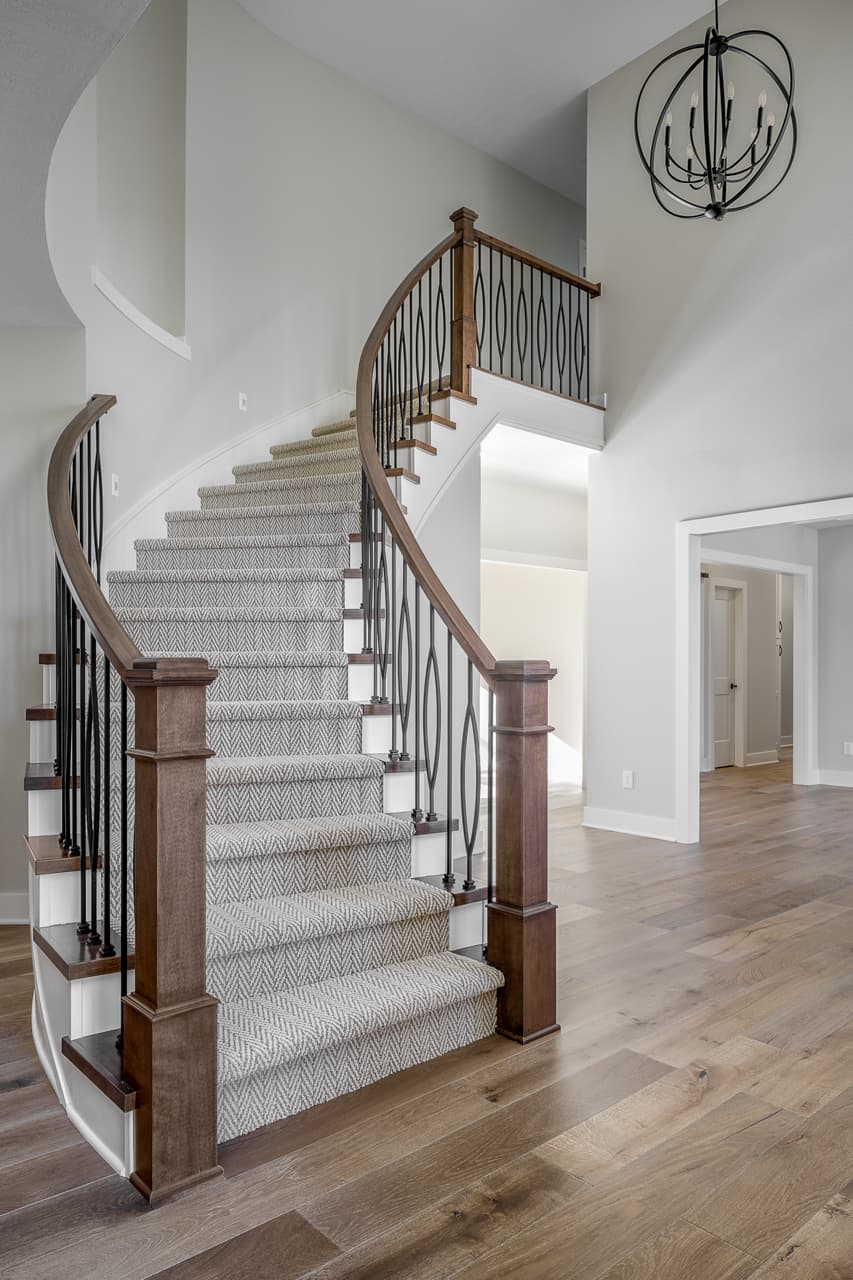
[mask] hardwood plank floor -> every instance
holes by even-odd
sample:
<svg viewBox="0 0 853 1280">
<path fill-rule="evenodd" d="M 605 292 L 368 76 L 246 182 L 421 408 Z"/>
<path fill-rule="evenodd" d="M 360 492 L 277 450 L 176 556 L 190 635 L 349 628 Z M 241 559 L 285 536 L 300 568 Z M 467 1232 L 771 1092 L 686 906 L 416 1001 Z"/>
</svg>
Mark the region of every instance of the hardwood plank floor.
<svg viewBox="0 0 853 1280">
<path fill-rule="evenodd" d="M 724 769 L 703 779 L 703 839 L 689 847 L 582 828 L 579 793 L 554 793 L 551 808 L 552 895 L 559 912 L 559 1014 L 563 1033 L 526 1049 L 496 1037 L 229 1144 L 220 1153 L 226 1176 L 152 1210 L 80 1140 L 64 1117 L 34 1060 L 29 1031 L 28 930 L 0 928 L 0 1274 L 62 1280 L 84 1262 L 89 1280 L 300 1277 L 429 1280 L 553 1277 L 557 1280 L 853 1280 L 853 790 L 793 787 L 785 763 L 746 770 Z"/>
</svg>

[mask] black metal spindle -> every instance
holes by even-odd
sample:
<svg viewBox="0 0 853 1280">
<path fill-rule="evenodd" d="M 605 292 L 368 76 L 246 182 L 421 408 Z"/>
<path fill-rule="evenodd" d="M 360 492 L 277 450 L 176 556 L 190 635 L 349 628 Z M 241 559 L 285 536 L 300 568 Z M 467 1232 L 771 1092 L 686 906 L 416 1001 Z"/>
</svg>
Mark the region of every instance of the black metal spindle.
<svg viewBox="0 0 853 1280">
<path fill-rule="evenodd" d="M 128 748 L 128 692 L 126 684 L 122 680 L 120 692 L 120 836 L 120 975 L 121 1013 L 120 1030 L 116 1045 L 121 1051 L 123 1040 L 124 1016 L 124 998 L 128 992 L 128 933 L 129 829 Z"/>
<path fill-rule="evenodd" d="M 487 838 L 487 901 L 492 902 L 494 898 L 494 798 L 494 713 L 495 699 L 493 690 L 490 686 L 488 697 L 488 732 L 487 755 L 488 759 L 487 794 L 488 825 Z"/>
<path fill-rule="evenodd" d="M 460 803 L 463 833 L 466 855 L 466 875 L 462 886 L 466 891 L 474 889 L 473 860 L 474 849 L 479 831 L 481 775 L 480 768 L 479 712 L 474 700 L 474 676 L 473 661 L 469 658 L 467 662 L 467 701 L 462 734 L 460 768 Z M 474 795 L 473 814 L 469 816 L 467 799 L 469 782 L 468 777 L 468 760 L 469 742 L 473 743 L 474 767 Z M 479 695 L 479 680 L 476 685 Z"/>
<path fill-rule="evenodd" d="M 415 799 L 412 813 L 413 821 L 420 822 L 423 818 L 423 810 L 421 804 L 421 781 L 420 772 L 421 744 L 420 740 L 421 726 L 421 690 L 420 667 L 421 640 L 420 599 L 421 591 L 419 583 L 415 579 L 414 636 L 415 657 L 414 662 L 415 722 L 414 729 L 414 740 L 415 752 L 414 757 Z"/>
<path fill-rule="evenodd" d="M 418 411 L 419 415 L 424 413 L 424 381 L 426 374 L 426 339 L 423 309 L 422 279 L 418 280 L 418 295 L 417 316 L 415 334 L 415 339 L 417 351 L 417 371 Z"/>
<path fill-rule="evenodd" d="M 494 369 L 494 360 L 493 353 L 495 320 L 495 307 L 493 281 L 493 249 L 491 245 L 489 247 L 489 369 Z"/>
<path fill-rule="evenodd" d="M 436 310 L 435 322 L 436 340 L 436 358 L 438 377 L 438 386 L 440 390 L 443 383 L 443 372 L 447 341 L 447 313 L 445 301 L 443 278 L 443 256 L 438 259 L 438 281 L 435 306 Z"/>
<path fill-rule="evenodd" d="M 585 295 L 586 323 L 585 328 L 586 332 L 585 353 L 586 382 L 584 399 L 589 401 L 590 391 L 589 377 L 590 373 L 589 346 L 590 322 L 590 296 L 588 292 Z"/>
<path fill-rule="evenodd" d="M 391 588 L 389 616 L 387 621 L 391 656 L 391 712 L 392 740 L 388 758 L 393 762 L 400 759 L 398 744 L 398 726 L 397 713 L 400 702 L 399 682 L 400 678 L 400 656 L 397 649 L 397 547 L 392 535 L 391 544 Z"/>
<path fill-rule="evenodd" d="M 401 741 L 400 760 L 410 760 L 408 748 L 408 732 L 411 710 L 412 684 L 412 645 L 411 622 L 408 599 L 408 579 L 409 573 L 406 561 L 402 560 L 402 578 L 401 601 L 396 649 L 399 666 L 398 689 Z M 405 644 L 405 685 L 402 669 Z"/>
<path fill-rule="evenodd" d="M 429 626 L 429 646 L 424 678 L 423 709 L 423 746 L 428 796 L 427 822 L 436 822 L 438 817 L 435 804 L 435 790 L 441 751 L 441 705 L 440 680 L 435 642 L 435 609 L 430 601 Z M 434 743 L 430 745 L 430 720 L 431 700 L 434 709 L 432 718 L 435 732 Z"/>
<path fill-rule="evenodd" d="M 456 883 L 453 868 L 452 797 L 453 793 L 453 636 L 448 626 L 447 631 L 447 740 L 446 763 L 446 811 L 445 866 L 443 881 L 449 887 Z"/>
<path fill-rule="evenodd" d="M 544 273 L 540 269 L 539 276 L 539 303 L 537 311 L 537 358 L 539 366 L 539 385 L 545 387 L 545 377 L 544 373 L 547 354 L 547 317 L 544 299 Z"/>
<path fill-rule="evenodd" d="M 427 321 L 428 327 L 427 343 L 428 361 L 427 381 L 428 413 L 432 416 L 433 390 L 433 356 L 434 352 L 433 325 L 434 320 L 433 311 L 433 268 L 431 265 L 428 275 L 428 317 Z"/>
<path fill-rule="evenodd" d="M 111 846 L 112 842 L 111 821 L 111 787 L 112 771 L 111 748 L 111 666 L 105 655 L 103 661 L 104 735 L 103 759 L 104 763 L 103 800 L 103 878 L 103 943 L 99 953 L 104 957 L 111 957 L 116 954 L 111 935 L 112 930 L 111 907 Z"/>
<path fill-rule="evenodd" d="M 510 361 L 509 376 L 514 377 L 514 350 L 517 339 L 517 316 L 515 306 L 514 265 L 514 259 L 510 256 L 509 264 L 510 270 L 509 304 L 510 339 L 509 343 L 510 351 Z"/>
</svg>

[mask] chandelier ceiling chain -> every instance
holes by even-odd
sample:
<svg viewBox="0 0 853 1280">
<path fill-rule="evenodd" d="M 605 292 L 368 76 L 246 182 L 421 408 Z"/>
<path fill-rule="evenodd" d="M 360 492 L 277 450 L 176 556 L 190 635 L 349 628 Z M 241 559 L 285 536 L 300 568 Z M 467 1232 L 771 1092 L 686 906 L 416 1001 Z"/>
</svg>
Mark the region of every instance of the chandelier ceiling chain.
<svg viewBox="0 0 853 1280">
<path fill-rule="evenodd" d="M 726 37 L 720 31 L 719 0 L 715 0 L 714 23 L 707 29 L 703 43 L 691 44 L 665 56 L 646 77 L 637 99 L 634 120 L 635 141 L 657 202 L 669 213 L 680 218 L 705 217 L 720 221 L 727 213 L 754 207 L 777 189 L 791 168 L 797 149 L 797 122 L 794 107 L 794 70 L 791 56 L 781 39 L 766 30 L 747 29 Z M 761 87 L 748 131 L 739 126 L 735 83 L 727 72 L 741 61 L 765 73 L 768 87 Z M 641 130 L 641 112 L 657 73 L 680 60 L 679 75 L 658 114 L 651 135 L 644 142 Z M 780 171 L 769 187 L 758 183 L 775 162 Z M 683 106 L 678 99 L 693 78 L 693 86 Z M 768 60 L 775 54 L 780 69 L 775 71 Z M 767 57 L 762 57 L 752 46 L 764 47 Z M 683 137 L 675 141 L 683 126 Z"/>
</svg>

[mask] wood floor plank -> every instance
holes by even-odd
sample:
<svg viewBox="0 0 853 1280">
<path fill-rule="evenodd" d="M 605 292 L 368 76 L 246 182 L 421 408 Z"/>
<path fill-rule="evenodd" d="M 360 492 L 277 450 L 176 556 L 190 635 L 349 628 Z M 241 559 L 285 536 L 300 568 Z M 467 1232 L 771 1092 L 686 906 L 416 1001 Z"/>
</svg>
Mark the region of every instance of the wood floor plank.
<svg viewBox="0 0 853 1280">
<path fill-rule="evenodd" d="M 754 1258 L 685 1221 L 679 1221 L 639 1245 L 602 1276 L 602 1280 L 745 1280 L 754 1274 L 756 1263 Z"/>
<path fill-rule="evenodd" d="M 833 1197 L 792 1235 L 768 1260 L 753 1273 L 753 1280 L 849 1280 L 853 1273 L 853 1185 L 849 1184 L 845 1191 Z"/>
<path fill-rule="evenodd" d="M 305 1208 L 306 1217 L 343 1249 L 352 1249 L 372 1237 L 390 1229 L 426 1206 L 444 1199 L 548 1141 L 552 1137 L 607 1106 L 666 1071 L 660 1064 L 626 1050 L 529 1096 L 415 1154 L 317 1200 Z"/>
<path fill-rule="evenodd" d="M 583 1185 L 579 1180 L 534 1155 L 524 1156 L 431 1208 L 413 1216 L 389 1232 L 320 1269 L 314 1280 L 433 1280 L 440 1276 L 448 1277 L 551 1212 L 562 1209 Z"/>
<path fill-rule="evenodd" d="M 73 1187 L 96 1182 L 108 1176 L 112 1172 L 104 1160 L 87 1144 L 82 1141 L 78 1140 L 59 1149 L 4 1167 L 0 1172 L 0 1215 L 49 1199 Z M 0 1216 L 0 1229 L 5 1219 Z M 1 1144 L 6 1135 L 0 1135 Z"/>
<path fill-rule="evenodd" d="M 150 1274 L 160 1280 L 295 1280 L 312 1272 L 339 1251 L 297 1212 L 290 1212 L 165 1270 Z"/>
<path fill-rule="evenodd" d="M 572 1198 L 569 1211 L 552 1213 L 499 1250 L 495 1250 L 458 1275 L 466 1280 L 492 1280 L 523 1275 L 525 1280 L 597 1280 L 631 1251 L 685 1215 L 697 1195 L 732 1168 L 739 1167 L 751 1154 L 777 1142 L 795 1123 L 794 1117 L 738 1093 L 684 1131 L 595 1185 L 587 1187 Z"/>
</svg>

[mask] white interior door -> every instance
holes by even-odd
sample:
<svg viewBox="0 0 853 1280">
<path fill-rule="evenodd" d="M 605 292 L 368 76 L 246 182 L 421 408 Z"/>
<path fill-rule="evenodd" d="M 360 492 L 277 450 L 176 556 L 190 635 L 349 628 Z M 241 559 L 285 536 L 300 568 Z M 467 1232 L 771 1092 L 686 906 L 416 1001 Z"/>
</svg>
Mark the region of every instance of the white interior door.
<svg viewBox="0 0 853 1280">
<path fill-rule="evenodd" d="M 714 768 L 732 766 L 735 762 L 735 700 L 738 695 L 736 674 L 735 621 L 735 593 L 730 587 L 714 586 L 711 625 L 711 669 L 713 693 Z"/>
</svg>

